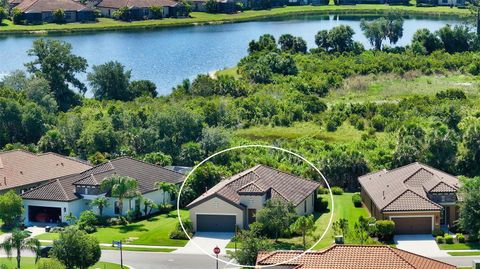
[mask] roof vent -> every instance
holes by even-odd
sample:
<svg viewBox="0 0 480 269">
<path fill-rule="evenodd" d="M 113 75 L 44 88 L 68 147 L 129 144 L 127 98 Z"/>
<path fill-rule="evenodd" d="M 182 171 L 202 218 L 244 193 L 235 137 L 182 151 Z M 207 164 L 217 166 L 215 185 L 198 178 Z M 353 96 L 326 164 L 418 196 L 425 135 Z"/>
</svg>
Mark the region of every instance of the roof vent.
<svg viewBox="0 0 480 269">
<path fill-rule="evenodd" d="M 19 171 L 21 175 L 22 174 L 23 176 L 23 171 Z"/>
</svg>

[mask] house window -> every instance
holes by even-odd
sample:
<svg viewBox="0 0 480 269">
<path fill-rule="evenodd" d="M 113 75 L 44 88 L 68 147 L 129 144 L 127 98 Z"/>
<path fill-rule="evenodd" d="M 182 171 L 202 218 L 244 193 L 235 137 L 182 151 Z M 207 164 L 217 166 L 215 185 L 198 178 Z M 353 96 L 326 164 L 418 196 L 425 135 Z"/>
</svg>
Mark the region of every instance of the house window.
<svg viewBox="0 0 480 269">
<path fill-rule="evenodd" d="M 304 213 L 307 213 L 307 202 L 305 199 L 304 204 Z"/>
<path fill-rule="evenodd" d="M 120 209 L 118 201 L 115 201 L 114 206 L 114 213 L 116 214 L 120 214 Z"/>
</svg>

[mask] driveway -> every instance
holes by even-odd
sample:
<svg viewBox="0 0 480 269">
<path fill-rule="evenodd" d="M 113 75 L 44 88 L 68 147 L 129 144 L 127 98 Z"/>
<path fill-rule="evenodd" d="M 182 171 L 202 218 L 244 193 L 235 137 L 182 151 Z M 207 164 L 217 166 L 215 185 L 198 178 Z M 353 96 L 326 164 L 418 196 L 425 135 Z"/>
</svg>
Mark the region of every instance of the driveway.
<svg viewBox="0 0 480 269">
<path fill-rule="evenodd" d="M 431 234 L 417 234 L 413 235 L 395 235 L 394 241 L 397 245 L 397 248 L 417 254 L 429 257 L 452 257 L 444 251 L 440 250 L 434 238 Z"/>
<path fill-rule="evenodd" d="M 234 235 L 234 233 L 228 233 L 206 232 L 197 232 L 192 239 L 188 242 L 186 246 L 175 251 L 172 253 L 191 254 L 205 254 L 202 249 L 208 253 L 213 255 L 213 250 L 217 245 L 221 250 L 221 254 L 226 254 L 226 247 L 229 242 Z"/>
</svg>

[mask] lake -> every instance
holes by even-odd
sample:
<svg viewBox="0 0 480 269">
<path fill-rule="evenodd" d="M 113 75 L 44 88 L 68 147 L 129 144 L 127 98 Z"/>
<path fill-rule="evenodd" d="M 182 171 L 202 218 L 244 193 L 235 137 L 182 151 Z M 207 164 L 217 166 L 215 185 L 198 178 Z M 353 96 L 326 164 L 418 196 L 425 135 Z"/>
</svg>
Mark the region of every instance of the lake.
<svg viewBox="0 0 480 269">
<path fill-rule="evenodd" d="M 249 41 L 267 33 L 273 34 L 277 38 L 282 34 L 287 33 L 303 37 L 310 47 L 315 47 L 314 36 L 319 30 L 328 29 L 343 24 L 349 25 L 356 31 L 354 39 L 361 42 L 367 47 L 371 47 L 359 28 L 361 16 L 329 15 L 304 15 L 271 20 L 215 25 L 162 28 L 153 30 L 119 31 L 55 35 L 48 35 L 47 37 L 63 40 L 72 44 L 74 49 L 74 53 L 87 59 L 90 66 L 113 60 L 119 61 L 132 71 L 132 79 L 147 79 L 156 83 L 159 94 L 168 94 L 173 86 L 177 85 L 186 78 L 194 78 L 197 74 L 209 72 L 233 66 L 246 55 Z M 23 68 L 23 63 L 31 61 L 25 52 L 31 47 L 33 41 L 41 36 L 15 35 L 11 36 L 0 36 L 0 74 L 6 74 L 14 70 Z M 415 31 L 420 28 L 427 28 L 433 31 L 439 29 L 447 23 L 453 25 L 461 23 L 453 18 L 431 17 L 410 17 L 405 19 L 404 26 L 404 35 L 396 45 L 404 45 L 409 44 Z M 85 79 L 85 75 L 80 76 Z"/>
</svg>

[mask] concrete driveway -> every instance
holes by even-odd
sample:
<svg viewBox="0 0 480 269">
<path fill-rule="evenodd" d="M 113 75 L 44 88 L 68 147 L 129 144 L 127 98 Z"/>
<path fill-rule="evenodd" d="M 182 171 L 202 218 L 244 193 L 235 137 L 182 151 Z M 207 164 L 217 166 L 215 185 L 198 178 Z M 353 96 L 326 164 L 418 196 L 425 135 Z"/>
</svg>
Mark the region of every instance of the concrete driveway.
<svg viewBox="0 0 480 269">
<path fill-rule="evenodd" d="M 446 252 L 439 249 L 437 244 L 434 238 L 431 234 L 417 234 L 413 235 L 395 235 L 394 240 L 397 245 L 397 248 L 400 249 L 421 255 L 429 257 L 451 257 Z"/>
<path fill-rule="evenodd" d="M 213 254 L 213 250 L 217 245 L 221 250 L 221 254 L 226 254 L 226 247 L 229 242 L 234 235 L 234 233 L 228 233 L 206 232 L 197 232 L 192 239 L 188 242 L 186 246 L 173 252 L 175 253 L 188 254 L 205 254 L 201 249 L 205 250 L 208 254 L 209 253 Z"/>
</svg>

